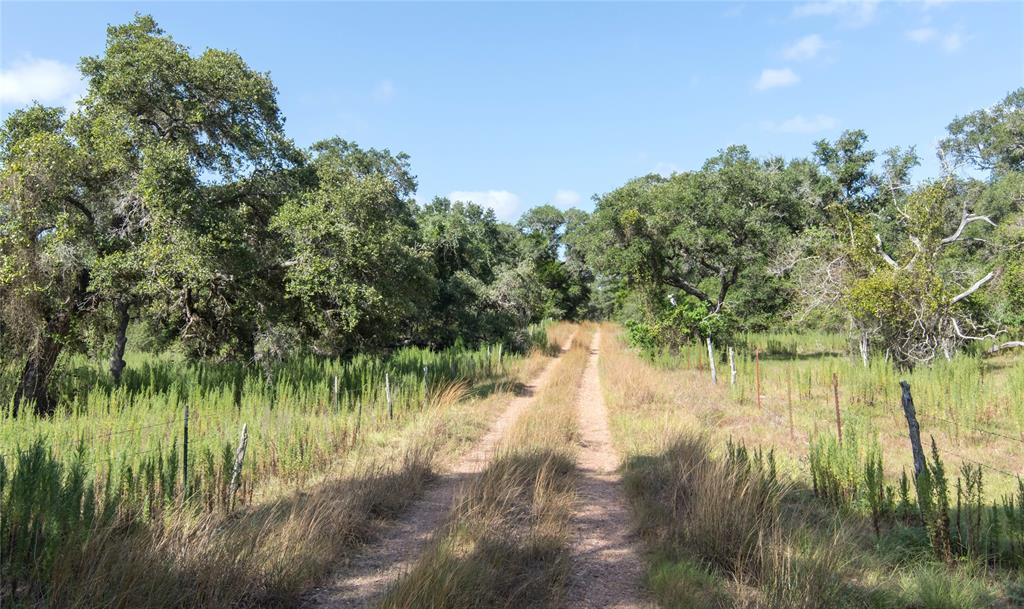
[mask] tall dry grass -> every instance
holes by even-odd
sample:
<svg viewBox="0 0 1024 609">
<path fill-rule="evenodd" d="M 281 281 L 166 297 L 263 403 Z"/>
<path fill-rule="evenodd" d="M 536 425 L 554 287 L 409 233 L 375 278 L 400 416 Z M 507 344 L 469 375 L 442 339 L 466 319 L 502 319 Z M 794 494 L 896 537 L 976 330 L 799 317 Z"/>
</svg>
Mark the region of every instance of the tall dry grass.
<svg viewBox="0 0 1024 609">
<path fill-rule="evenodd" d="M 382 522 L 394 517 L 419 494 L 439 462 L 448 459 L 482 433 L 489 421 L 513 395 L 513 383 L 503 383 L 484 398 L 472 398 L 467 382 L 458 381 L 436 386 L 428 407 L 389 429 L 381 425 L 364 428 L 357 441 L 311 481 L 299 486 L 288 480 L 266 480 L 259 500 L 228 513 L 181 509 L 169 511 L 157 521 L 142 520 L 127 511 L 89 531 L 80 544 L 67 544 L 55 555 L 46 581 L 31 582 L 16 590 L 19 606 L 70 609 L 101 607 L 149 608 L 234 607 L 294 607 L 304 591 L 375 532 Z M 538 353 L 515 365 L 511 378 L 518 380 L 551 359 Z M 0 604 L 10 603 L 12 590 L 5 584 Z"/>
<path fill-rule="evenodd" d="M 569 568 L 569 519 L 574 498 L 574 472 L 576 428 L 575 402 L 594 330 L 593 326 L 585 325 L 579 329 L 569 328 L 557 341 L 563 345 L 572 337 L 570 349 L 564 354 L 548 385 L 540 388 L 529 411 L 511 428 L 492 462 L 462 490 L 445 526 L 439 530 L 430 546 L 409 573 L 396 582 L 379 606 L 390 609 L 441 609 L 559 607 Z"/>
<path fill-rule="evenodd" d="M 932 562 L 923 530 L 906 527 L 890 538 L 877 539 L 868 520 L 855 513 L 837 509 L 813 498 L 808 477 L 800 467 L 781 467 L 786 455 L 807 454 L 803 437 L 789 438 L 784 420 L 767 413 L 751 413 L 751 405 L 733 402 L 727 382 L 728 368 L 716 387 L 702 370 L 681 370 L 650 360 L 626 348 L 615 327 L 605 327 L 602 349 L 602 379 L 613 422 L 613 436 L 627 457 L 625 476 L 638 527 L 650 549 L 649 585 L 662 607 L 734 607 L 766 609 L 868 608 L 931 609 L 962 607 L 1011 607 L 1022 598 L 1020 581 L 971 564 L 950 567 Z M 739 450 L 745 440 L 749 446 L 772 445 L 772 452 Z"/>
<path fill-rule="evenodd" d="M 784 513 L 784 499 L 788 489 L 771 478 L 767 470 L 753 465 L 751 461 L 714 459 L 706 437 L 679 434 L 659 455 L 630 455 L 625 465 L 624 481 L 642 535 L 653 552 L 662 561 L 692 560 L 724 578 L 720 589 L 692 591 L 690 598 L 679 598 L 677 589 L 669 598 L 671 607 L 714 595 L 734 606 L 780 609 L 821 609 L 838 606 L 843 591 L 840 547 L 802 528 L 801 524 Z"/>
<path fill-rule="evenodd" d="M 602 383 L 613 421 L 613 436 L 625 454 L 624 482 L 633 510 L 637 527 L 649 550 L 649 587 L 664 607 L 742 607 L 772 609 L 822 609 L 841 606 L 852 594 L 842 579 L 846 568 L 841 540 L 804 526 L 804 517 L 788 499 L 791 488 L 777 478 L 772 459 L 743 450 L 715 452 L 713 439 L 702 430 L 713 410 L 679 408 L 679 396 L 690 388 L 680 386 L 667 371 L 660 370 L 625 348 L 615 327 L 604 328 L 601 361 Z M 692 392 L 693 399 L 702 406 L 711 397 L 705 392 Z"/>
</svg>

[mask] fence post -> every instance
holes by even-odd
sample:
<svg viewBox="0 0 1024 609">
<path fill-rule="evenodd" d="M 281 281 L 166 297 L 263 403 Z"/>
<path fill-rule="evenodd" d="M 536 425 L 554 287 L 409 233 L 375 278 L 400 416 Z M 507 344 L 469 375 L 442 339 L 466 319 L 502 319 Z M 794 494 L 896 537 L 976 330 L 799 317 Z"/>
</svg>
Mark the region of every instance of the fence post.
<svg viewBox="0 0 1024 609">
<path fill-rule="evenodd" d="M 920 476 L 925 466 L 925 459 L 920 436 L 920 427 L 916 415 L 916 411 L 914 406 L 909 383 L 903 379 L 900 383 L 902 392 L 901 397 L 902 406 L 907 422 L 914 463 L 915 479 Z"/>
<path fill-rule="evenodd" d="M 737 370 L 735 364 L 734 353 L 734 349 L 730 346 L 728 349 L 728 353 L 730 369 L 730 381 L 731 385 L 735 385 L 736 383 Z"/>
<path fill-rule="evenodd" d="M 242 467 L 247 446 L 248 435 L 247 434 L 247 424 L 243 424 L 240 436 L 239 444 L 236 451 L 234 464 L 229 490 L 230 504 L 233 508 L 233 498 L 239 486 Z"/>
<path fill-rule="evenodd" d="M 189 406 L 186 402 L 184 409 L 183 440 L 183 454 L 182 469 L 183 479 L 182 486 L 183 496 L 187 498 L 188 492 L 188 452 L 189 430 Z"/>
<path fill-rule="evenodd" d="M 759 410 L 762 408 L 761 397 L 761 377 L 759 361 L 760 348 L 755 348 L 755 366 L 756 388 L 756 398 L 757 406 Z"/>
<path fill-rule="evenodd" d="M 423 409 L 425 410 L 427 406 L 428 396 L 428 366 L 424 364 L 423 369 Z M 499 359 L 500 357 L 500 350 L 499 352 Z"/>
<path fill-rule="evenodd" d="M 361 398 L 357 403 L 357 419 L 354 432 L 354 443 L 358 441 L 361 423 L 361 419 L 362 403 Z"/>
<path fill-rule="evenodd" d="M 391 420 L 393 419 L 393 403 L 391 390 L 390 385 L 389 375 L 386 371 L 385 376 L 385 384 L 386 396 L 388 415 L 388 419 Z"/>
<path fill-rule="evenodd" d="M 833 372 L 832 383 L 833 385 L 834 401 L 836 422 L 838 439 L 839 444 L 842 445 L 842 428 L 840 406 L 839 399 L 838 378 L 837 373 Z"/>
<path fill-rule="evenodd" d="M 716 365 L 714 359 L 714 355 L 712 341 L 711 336 L 707 336 L 707 347 L 709 359 L 709 363 L 713 384 L 717 384 L 717 374 Z"/>
<path fill-rule="evenodd" d="M 790 440 L 795 440 L 793 413 L 792 388 L 791 385 L 791 370 L 787 369 L 786 385 L 787 387 L 787 399 L 789 423 Z"/>
<path fill-rule="evenodd" d="M 333 375 L 333 392 L 332 397 L 333 407 L 336 412 L 339 405 L 339 380 L 338 375 Z"/>
</svg>

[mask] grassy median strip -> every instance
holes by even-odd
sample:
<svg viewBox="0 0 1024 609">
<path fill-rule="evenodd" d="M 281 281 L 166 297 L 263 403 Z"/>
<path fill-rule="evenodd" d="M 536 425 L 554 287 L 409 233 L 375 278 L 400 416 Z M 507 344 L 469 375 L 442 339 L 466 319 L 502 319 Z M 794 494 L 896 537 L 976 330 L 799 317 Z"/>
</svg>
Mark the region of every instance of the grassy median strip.
<svg viewBox="0 0 1024 609">
<path fill-rule="evenodd" d="M 573 502 L 576 425 L 575 402 L 582 373 L 586 367 L 593 327 L 583 325 L 548 385 L 539 389 L 534 403 L 512 429 L 492 462 L 463 489 L 447 522 L 420 560 L 392 588 L 379 606 L 390 609 L 418 608 L 449 609 L 495 607 L 557 607 L 562 598 L 571 558 L 569 520 Z"/>
</svg>

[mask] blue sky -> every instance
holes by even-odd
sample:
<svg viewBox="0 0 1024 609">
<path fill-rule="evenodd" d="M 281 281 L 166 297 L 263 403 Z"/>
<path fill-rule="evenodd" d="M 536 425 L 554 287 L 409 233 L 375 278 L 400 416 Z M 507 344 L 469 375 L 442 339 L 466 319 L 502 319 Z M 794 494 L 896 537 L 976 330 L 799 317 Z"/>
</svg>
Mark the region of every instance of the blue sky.
<svg viewBox="0 0 1024 609">
<path fill-rule="evenodd" d="M 590 198 L 640 174 L 695 168 L 722 147 L 743 142 L 759 155 L 806 156 L 816 138 L 833 138 L 846 128 L 865 128 L 875 148 L 915 144 L 925 160 L 916 177 L 935 175 L 934 145 L 951 118 L 994 103 L 1024 83 L 1024 3 L 852 2 L 833 3 L 452 3 L 448 4 L 254 3 L 1 3 L 0 14 L 0 115 L 37 98 L 50 104 L 70 104 L 82 91 L 73 69 L 79 57 L 102 52 L 106 25 L 128 21 L 136 11 L 152 14 L 166 31 L 197 52 L 209 46 L 236 50 L 254 68 L 272 73 L 290 135 L 302 146 L 332 135 L 411 154 L 421 199 L 453 194 L 492 205 L 505 220 L 538 203 L 592 208 Z"/>
</svg>

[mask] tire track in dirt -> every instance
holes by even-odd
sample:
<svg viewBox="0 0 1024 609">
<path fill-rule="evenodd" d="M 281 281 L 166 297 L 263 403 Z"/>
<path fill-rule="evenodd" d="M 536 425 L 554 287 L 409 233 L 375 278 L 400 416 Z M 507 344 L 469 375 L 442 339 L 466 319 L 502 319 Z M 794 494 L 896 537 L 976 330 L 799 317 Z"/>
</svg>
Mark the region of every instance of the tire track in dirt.
<svg viewBox="0 0 1024 609">
<path fill-rule="evenodd" d="M 406 515 L 386 525 L 376 539 L 361 550 L 357 556 L 324 584 L 310 592 L 303 606 L 309 609 L 354 609 L 367 607 L 380 598 L 390 585 L 410 569 L 450 510 L 461 485 L 484 469 L 505 433 L 509 430 L 532 402 L 537 389 L 547 384 L 557 367 L 558 357 L 547 364 L 544 370 L 527 385 L 522 393 L 514 398 L 484 436 L 446 471 L 431 482 L 423 495 L 416 500 Z M 561 353 L 567 351 L 572 342 L 571 338 Z"/>
<path fill-rule="evenodd" d="M 575 536 L 573 550 L 573 570 L 567 595 L 567 606 L 576 609 L 639 609 L 653 606 L 641 591 L 641 582 L 644 571 L 637 540 L 632 532 L 630 513 L 617 469 L 621 463 L 612 443 L 597 365 L 600 330 L 594 336 L 577 400 L 579 417 L 580 450 L 577 459 L 579 475 L 577 504 L 572 519 Z"/>
</svg>

